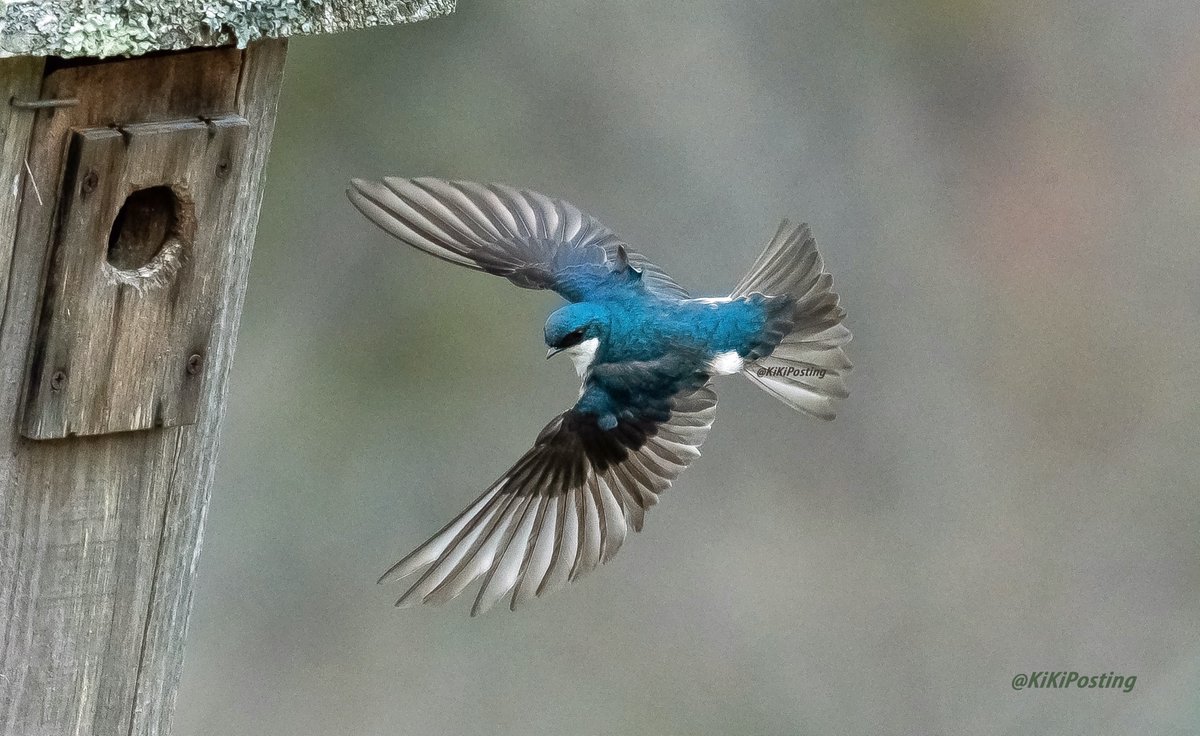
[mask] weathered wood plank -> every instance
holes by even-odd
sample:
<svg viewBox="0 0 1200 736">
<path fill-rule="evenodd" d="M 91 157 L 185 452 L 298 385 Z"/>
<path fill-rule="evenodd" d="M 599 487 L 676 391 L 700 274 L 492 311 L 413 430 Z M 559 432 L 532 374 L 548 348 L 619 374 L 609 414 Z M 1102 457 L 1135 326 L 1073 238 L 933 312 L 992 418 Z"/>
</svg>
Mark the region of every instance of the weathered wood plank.
<svg viewBox="0 0 1200 736">
<path fill-rule="evenodd" d="M 27 378 L 23 433 L 29 438 L 46 439 L 193 424 L 205 379 L 204 360 L 210 348 L 216 308 L 223 284 L 222 255 L 231 233 L 230 213 L 239 188 L 248 122 L 238 115 L 205 120 L 194 119 L 79 130 L 72 132 L 61 186 L 59 224 L 54 235 L 43 303 Z"/>
<path fill-rule="evenodd" d="M 209 493 L 228 376 L 259 205 L 285 49 L 284 42 L 266 42 L 242 51 L 221 49 L 99 64 L 66 65 L 47 72 L 41 96 L 77 96 L 79 107 L 40 112 L 30 158 L 44 204 L 24 195 L 0 331 L 0 370 L 4 376 L 23 375 L 41 296 L 47 249 L 56 225 L 54 198 L 70 129 L 204 115 L 237 114 L 249 122 L 241 182 L 230 210 L 231 236 L 221 249 L 223 280 L 207 362 L 210 372 L 193 425 L 60 440 L 34 441 L 18 436 L 18 391 L 0 390 L 0 733 L 10 736 L 168 734 L 180 671 L 202 522 Z"/>
<path fill-rule="evenodd" d="M 212 373 L 206 399 L 193 430 L 197 440 L 180 448 L 177 465 L 195 475 L 189 484 L 179 484 L 180 492 L 171 495 L 159 549 L 160 560 L 173 562 L 161 566 L 151 601 L 135 698 L 132 734 L 166 736 L 169 732 L 183 659 L 187 625 L 205 515 L 215 469 L 220 426 L 225 411 L 228 382 L 256 232 L 287 47 L 285 39 L 252 44 L 246 52 L 237 97 L 237 112 L 250 122 L 245 165 L 248 175 L 240 187 L 231 240 L 226 252 L 226 289 L 217 318 L 216 332 L 222 337 L 214 343 L 210 358 Z"/>
<path fill-rule="evenodd" d="M 15 414 L 23 376 L 23 350 L 15 351 L 17 360 L 7 359 L 7 344 L 0 338 L 0 420 L 8 423 L 0 425 L 0 612 L 11 610 L 17 603 L 17 582 L 20 576 L 21 550 L 24 540 L 20 528 L 6 521 L 19 511 L 29 499 L 4 491 L 6 482 L 17 479 L 17 463 L 12 444 L 16 439 Z M 0 103 L 0 198 L 0 335 L 5 321 L 3 307 L 8 294 L 21 188 L 25 177 L 25 157 L 33 124 L 34 113 Z M 36 98 L 40 90 L 44 59 L 0 59 L 0 94 L 3 100 Z M 6 705 L 14 684 L 0 648 L 0 732 L 12 733 L 12 718 Z M 14 617 L 0 613 L 0 647 L 7 648 Z"/>
<path fill-rule="evenodd" d="M 25 178 L 25 160 L 34 119 L 33 111 L 19 109 L 7 104 L 0 105 L 0 306 L 6 297 L 17 220 L 21 185 Z M 36 99 L 40 90 L 44 60 L 40 58 L 0 59 L 0 101 Z M 16 375 L 0 375 L 0 394 L 8 393 L 13 381 L 20 380 Z"/>
</svg>

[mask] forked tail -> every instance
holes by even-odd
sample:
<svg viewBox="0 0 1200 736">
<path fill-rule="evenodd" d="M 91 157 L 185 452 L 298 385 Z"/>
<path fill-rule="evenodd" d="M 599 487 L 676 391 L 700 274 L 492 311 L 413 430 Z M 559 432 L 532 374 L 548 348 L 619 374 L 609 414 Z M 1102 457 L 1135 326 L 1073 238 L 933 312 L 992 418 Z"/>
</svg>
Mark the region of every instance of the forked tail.
<svg viewBox="0 0 1200 736">
<path fill-rule="evenodd" d="M 852 366 L 841 346 L 851 340 L 851 332 L 841 323 L 846 313 L 838 304 L 838 295 L 832 291 L 832 276 L 826 272 L 807 224 L 794 225 L 785 220 L 772 240 L 731 294 L 733 299 L 757 293 L 767 296 L 791 296 L 791 309 L 772 317 L 767 327 L 769 338 L 778 340 L 773 350 L 760 356 L 749 355 L 742 369 L 743 374 L 762 389 L 799 411 L 826 420 L 834 419 L 834 401 L 848 395 L 844 378 Z"/>
</svg>

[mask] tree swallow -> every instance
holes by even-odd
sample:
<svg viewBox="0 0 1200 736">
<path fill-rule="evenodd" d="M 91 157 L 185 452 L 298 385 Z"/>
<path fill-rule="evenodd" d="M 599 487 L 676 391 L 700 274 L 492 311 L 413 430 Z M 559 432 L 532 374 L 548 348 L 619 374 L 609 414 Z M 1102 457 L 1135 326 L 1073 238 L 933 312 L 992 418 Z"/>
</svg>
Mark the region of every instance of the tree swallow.
<svg viewBox="0 0 1200 736">
<path fill-rule="evenodd" d="M 547 424 L 528 451 L 457 518 L 385 573 L 379 582 L 420 573 L 396 604 L 444 603 L 481 579 L 471 614 L 482 613 L 511 591 L 510 609 L 572 580 L 613 557 L 631 529 L 641 531 L 644 513 L 694 458 L 711 427 L 717 400 L 712 378 L 737 372 L 796 410 L 826 420 L 834 418 L 834 400 L 847 396 L 844 377 L 852 367 L 842 348 L 851 336 L 808 226 L 785 221 L 729 297 L 693 298 L 661 269 L 627 247 L 612 231 L 568 202 L 525 189 L 427 178 L 386 178 L 379 182 L 354 179 L 347 196 L 368 219 L 403 242 L 451 263 L 503 277 L 523 288 L 553 290 L 570 302 L 550 315 L 543 328 L 549 356 L 569 354 L 583 382 L 577 403 Z"/>
</svg>

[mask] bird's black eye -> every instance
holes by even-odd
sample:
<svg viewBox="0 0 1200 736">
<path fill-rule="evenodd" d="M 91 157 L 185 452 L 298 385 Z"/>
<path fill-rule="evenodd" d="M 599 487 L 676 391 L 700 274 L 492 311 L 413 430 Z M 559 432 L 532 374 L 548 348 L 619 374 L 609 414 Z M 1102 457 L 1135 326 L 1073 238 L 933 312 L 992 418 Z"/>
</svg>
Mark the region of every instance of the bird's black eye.
<svg viewBox="0 0 1200 736">
<path fill-rule="evenodd" d="M 572 347 L 582 342 L 585 330 L 583 328 L 579 328 L 565 335 L 554 347 L 560 348 L 560 349 Z"/>
</svg>

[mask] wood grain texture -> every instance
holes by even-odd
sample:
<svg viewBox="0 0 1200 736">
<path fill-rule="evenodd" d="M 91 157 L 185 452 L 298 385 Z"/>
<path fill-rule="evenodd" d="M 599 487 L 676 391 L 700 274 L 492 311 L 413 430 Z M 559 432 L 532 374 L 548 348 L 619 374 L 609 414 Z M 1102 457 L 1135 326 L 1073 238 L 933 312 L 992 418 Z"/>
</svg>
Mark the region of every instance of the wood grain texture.
<svg viewBox="0 0 1200 736">
<path fill-rule="evenodd" d="M 15 485 L 18 481 L 18 462 L 12 447 L 17 438 L 15 408 L 20 392 L 24 366 L 24 350 L 9 350 L 7 343 L 0 337 L 0 422 L 0 470 L 0 647 L 9 639 L 13 616 L 6 614 L 17 602 L 17 578 L 20 573 L 20 548 L 24 534 L 19 526 L 8 521 L 16 504 L 9 501 L 16 495 Z M 7 331 L 9 316 L 2 306 L 10 293 L 10 275 L 13 259 L 21 190 L 25 177 L 25 159 L 31 136 L 35 113 L 0 103 L 0 218 L 0 335 Z M 44 59 L 8 59 L 0 61 L 0 101 L 12 99 L 36 99 L 40 91 Z M 12 733 L 9 698 L 13 686 L 8 662 L 0 648 L 0 733 Z"/>
<path fill-rule="evenodd" d="M 33 111 L 18 109 L 7 104 L 0 104 L 0 306 L 4 303 L 7 290 L 18 212 L 20 190 L 26 174 L 25 161 L 35 115 Z M 40 90 L 44 60 L 39 58 L 0 59 L 0 101 L 36 99 Z M 20 380 L 15 376 L 0 376 L 0 386 L 8 386 L 11 381 Z"/>
<path fill-rule="evenodd" d="M 221 254 L 231 235 L 231 213 L 242 175 L 248 122 L 236 114 L 202 121 L 197 119 L 78 130 L 71 134 L 59 195 L 59 225 L 52 240 L 49 270 L 27 378 L 23 433 L 30 438 L 47 439 L 193 424 L 205 380 L 204 357 L 210 352 L 217 303 L 224 277 Z"/>
<path fill-rule="evenodd" d="M 210 490 L 228 374 L 240 313 L 282 72 L 286 43 L 272 40 L 241 51 L 224 49 L 93 64 L 68 65 L 49 70 L 42 83 L 42 96 L 77 96 L 79 107 L 39 112 L 30 151 L 32 168 L 44 200 L 40 207 L 24 185 L 18 237 L 13 245 L 0 339 L 0 369 L 4 376 L 23 375 L 39 308 L 48 247 L 58 226 L 54 197 L 72 129 L 177 119 L 191 115 L 241 115 L 248 123 L 240 180 L 229 212 L 231 234 L 220 250 L 221 282 L 205 384 L 193 425 L 39 442 L 19 436 L 20 395 L 9 382 L 0 389 L 0 734 L 11 736 L 169 734 L 204 516 Z"/>
</svg>

